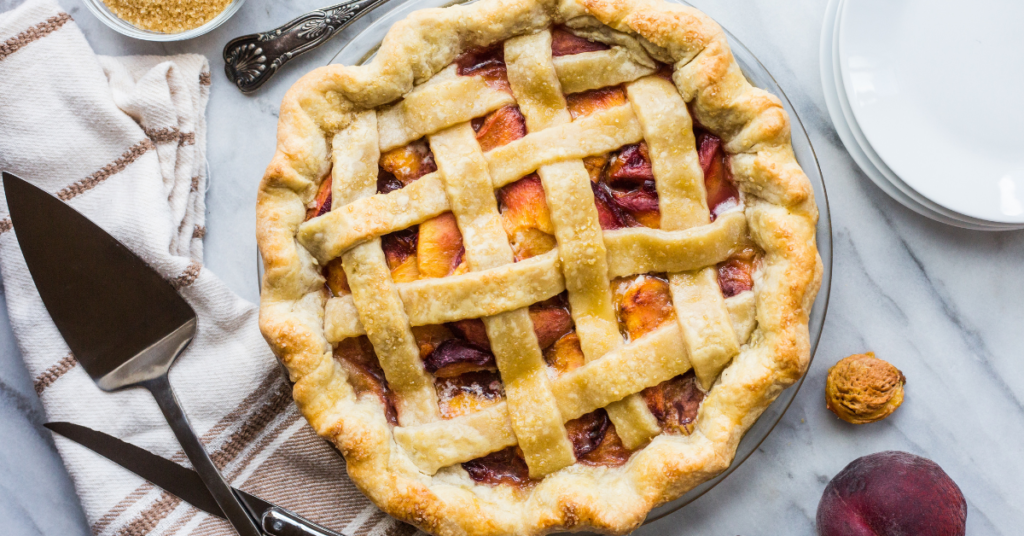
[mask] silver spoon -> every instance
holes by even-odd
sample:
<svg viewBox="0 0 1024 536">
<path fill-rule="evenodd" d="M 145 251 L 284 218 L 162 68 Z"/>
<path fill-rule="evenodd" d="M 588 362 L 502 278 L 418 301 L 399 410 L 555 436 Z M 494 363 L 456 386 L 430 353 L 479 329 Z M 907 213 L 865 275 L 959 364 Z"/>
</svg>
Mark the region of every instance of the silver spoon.
<svg viewBox="0 0 1024 536">
<path fill-rule="evenodd" d="M 290 60 L 321 45 L 367 13 L 387 0 L 349 0 L 338 4 L 307 13 L 273 30 L 244 36 L 233 39 L 225 47 L 223 54 L 226 76 L 244 93 L 250 93 L 259 88 Z"/>
</svg>

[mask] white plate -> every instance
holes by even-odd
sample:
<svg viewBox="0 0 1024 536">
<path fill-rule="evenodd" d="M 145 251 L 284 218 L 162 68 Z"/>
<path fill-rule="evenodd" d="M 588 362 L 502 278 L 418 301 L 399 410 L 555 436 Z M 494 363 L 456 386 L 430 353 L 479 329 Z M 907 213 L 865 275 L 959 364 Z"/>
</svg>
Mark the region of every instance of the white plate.
<svg viewBox="0 0 1024 536">
<path fill-rule="evenodd" d="M 823 28 L 820 59 L 823 87 L 828 109 L 840 137 L 850 154 L 870 179 L 884 191 L 903 205 L 920 214 L 943 223 L 973 230 L 1007 230 L 1020 228 L 1020 225 L 996 223 L 959 214 L 931 201 L 907 185 L 890 169 L 874 150 L 860 129 L 852 113 L 842 82 L 839 66 L 838 27 L 844 0 L 832 0 L 827 9 Z"/>
<path fill-rule="evenodd" d="M 995 0 L 977 0 L 960 9 L 945 9 L 925 0 L 860 0 L 842 3 L 836 27 L 842 82 L 856 123 L 882 161 L 912 189 L 944 208 L 972 218 L 1007 224 L 1024 224 L 1024 131 L 1024 109 L 1018 96 L 1024 84 L 1024 34 L 1017 29 L 1024 18 L 1024 3 Z"/>
<path fill-rule="evenodd" d="M 823 89 L 827 109 L 840 139 L 853 159 L 876 186 L 899 203 L 919 214 L 942 223 L 979 230 L 989 230 L 985 227 L 969 226 L 958 220 L 942 216 L 922 206 L 893 185 L 874 165 L 859 145 L 841 109 L 840 96 L 837 85 L 838 71 L 834 66 L 833 57 L 834 28 L 836 23 L 838 10 L 842 0 L 831 0 L 828 5 L 824 19 L 820 48 L 820 66 Z"/>
<path fill-rule="evenodd" d="M 1003 230 L 1017 227 L 1011 225 L 996 223 L 960 214 L 935 203 L 919 193 L 908 185 L 889 168 L 873 148 L 860 128 L 853 114 L 848 97 L 843 85 L 840 68 L 840 55 L 838 39 L 834 37 L 832 47 L 833 67 L 838 97 L 843 116 L 859 147 L 881 175 L 900 191 L 926 210 L 943 217 L 938 221 L 954 220 L 953 225 L 979 230 Z M 840 0 L 839 12 L 836 17 L 835 26 L 835 36 L 839 35 L 838 27 L 842 18 L 843 7 L 848 0 Z M 969 225 L 962 225 L 957 222 L 964 222 Z"/>
</svg>

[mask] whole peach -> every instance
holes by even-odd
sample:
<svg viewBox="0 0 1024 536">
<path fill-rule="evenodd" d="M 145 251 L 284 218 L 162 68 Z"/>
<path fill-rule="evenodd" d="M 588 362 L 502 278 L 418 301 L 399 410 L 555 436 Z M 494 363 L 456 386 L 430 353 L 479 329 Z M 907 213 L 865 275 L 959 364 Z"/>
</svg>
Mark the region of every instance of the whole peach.
<svg viewBox="0 0 1024 536">
<path fill-rule="evenodd" d="M 853 461 L 835 476 L 826 487 L 818 507 L 816 519 L 818 534 L 823 536 L 964 536 L 966 529 L 967 504 L 961 490 L 934 461 L 905 452 L 887 451 L 864 456 Z"/>
</svg>

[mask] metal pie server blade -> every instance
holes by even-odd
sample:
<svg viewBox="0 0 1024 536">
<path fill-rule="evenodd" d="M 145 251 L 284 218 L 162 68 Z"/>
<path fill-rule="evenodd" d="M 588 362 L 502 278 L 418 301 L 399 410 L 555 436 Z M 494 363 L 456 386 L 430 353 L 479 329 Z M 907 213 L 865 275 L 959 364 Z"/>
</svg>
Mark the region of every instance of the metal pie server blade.
<svg viewBox="0 0 1024 536">
<path fill-rule="evenodd" d="M 77 443 L 110 460 L 203 511 L 222 518 L 224 515 L 196 472 L 108 434 L 69 422 L 51 422 L 44 425 L 48 429 Z M 274 536 L 342 536 L 281 507 L 235 488 L 235 493 L 260 520 L 263 530 Z"/>
<path fill-rule="evenodd" d="M 58 199 L 23 180 L 4 172 L 3 183 L 16 235 L 27 265 L 46 309 L 79 363 L 98 385 L 105 390 L 115 389 L 137 377 L 143 380 L 144 371 L 132 372 L 135 357 L 154 344 L 196 319 L 195 313 L 170 284 L 131 251 L 88 219 Z"/>
<path fill-rule="evenodd" d="M 232 525 L 241 536 L 261 536 L 252 516 L 236 498 L 199 441 L 170 386 L 167 376 L 170 366 L 196 334 L 197 317 L 193 310 L 168 282 L 126 247 L 84 216 L 58 199 L 27 182 L 8 173 L 3 173 L 3 183 L 14 231 L 28 267 L 45 307 L 77 360 L 101 389 L 112 390 L 136 385 L 147 388 L 154 396 L 183 449 Z"/>
</svg>

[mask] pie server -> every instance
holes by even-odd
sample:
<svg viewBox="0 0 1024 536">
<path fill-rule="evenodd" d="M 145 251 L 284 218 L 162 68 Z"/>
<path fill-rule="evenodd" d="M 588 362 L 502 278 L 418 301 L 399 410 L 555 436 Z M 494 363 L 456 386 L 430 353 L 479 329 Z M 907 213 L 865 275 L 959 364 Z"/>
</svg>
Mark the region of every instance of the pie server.
<svg viewBox="0 0 1024 536">
<path fill-rule="evenodd" d="M 51 422 L 44 425 L 53 432 L 69 439 L 99 454 L 203 511 L 224 518 L 223 513 L 197 473 L 143 449 L 102 432 L 68 422 Z M 263 530 L 271 536 L 343 536 L 337 533 L 322 527 L 288 510 L 240 490 L 234 489 L 235 494 L 258 519 Z"/>
<path fill-rule="evenodd" d="M 146 387 L 155 398 L 188 458 L 229 522 L 241 536 L 260 536 L 254 516 L 241 504 L 219 472 L 191 427 L 169 384 L 167 374 L 172 364 L 196 334 L 197 315 L 170 284 L 125 246 L 65 203 L 25 181 L 3 172 L 3 183 L 12 223 L 27 265 L 47 311 L 78 362 L 100 388 L 107 391 L 133 386 Z"/>
</svg>

